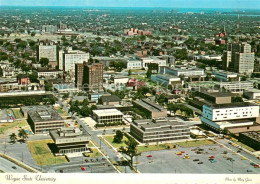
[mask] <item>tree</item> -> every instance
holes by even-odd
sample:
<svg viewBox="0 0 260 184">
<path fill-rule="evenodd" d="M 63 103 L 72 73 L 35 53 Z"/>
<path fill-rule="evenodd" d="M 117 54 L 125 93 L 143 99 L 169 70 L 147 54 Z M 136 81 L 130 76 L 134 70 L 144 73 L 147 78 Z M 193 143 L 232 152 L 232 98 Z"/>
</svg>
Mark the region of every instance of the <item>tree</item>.
<svg viewBox="0 0 260 184">
<path fill-rule="evenodd" d="M 132 75 L 132 73 L 131 69 L 129 70 L 128 71 L 128 76 Z"/>
<path fill-rule="evenodd" d="M 53 89 L 53 84 L 51 82 L 47 82 L 45 85 L 45 90 L 48 91 L 52 91 Z"/>
<path fill-rule="evenodd" d="M 38 82 L 38 75 L 35 73 L 31 73 L 33 74 L 29 74 L 29 78 L 31 82 Z"/>
<path fill-rule="evenodd" d="M 119 129 L 118 131 L 117 129 L 116 134 L 114 137 L 113 142 L 116 143 L 121 143 L 123 138 L 123 131 L 122 133 Z"/>
<path fill-rule="evenodd" d="M 16 134 L 14 133 L 13 133 L 9 135 L 10 141 L 10 142 L 14 144 L 16 142 L 17 138 Z"/>
<path fill-rule="evenodd" d="M 138 153 L 137 148 L 136 148 L 138 144 L 135 140 L 136 139 L 131 138 L 130 137 L 128 141 L 125 141 L 126 147 L 121 146 L 119 152 L 120 152 L 130 157 L 129 164 L 130 167 L 133 167 L 133 158 L 136 156 L 138 156 L 142 153 Z"/>
<path fill-rule="evenodd" d="M 41 58 L 40 61 L 39 61 L 42 67 L 47 67 L 49 63 L 49 59 L 47 58 Z"/>
<path fill-rule="evenodd" d="M 25 130 L 23 129 L 19 129 L 18 135 L 21 139 L 22 142 L 25 142 L 28 137 L 28 136 Z"/>
</svg>

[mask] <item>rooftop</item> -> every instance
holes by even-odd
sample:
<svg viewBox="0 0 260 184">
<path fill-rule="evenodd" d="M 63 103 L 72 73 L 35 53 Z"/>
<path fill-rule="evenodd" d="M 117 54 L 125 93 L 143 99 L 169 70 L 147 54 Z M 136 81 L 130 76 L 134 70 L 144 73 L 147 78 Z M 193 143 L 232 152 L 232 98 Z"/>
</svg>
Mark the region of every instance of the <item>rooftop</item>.
<svg viewBox="0 0 260 184">
<path fill-rule="evenodd" d="M 244 132 L 246 133 L 242 133 L 242 134 L 247 136 L 259 142 L 260 142 L 260 133 L 258 132 Z"/>
<path fill-rule="evenodd" d="M 259 106 L 251 103 L 245 102 L 239 102 L 237 103 L 222 104 L 216 104 L 209 106 L 214 109 L 227 108 L 243 107 L 257 106 Z"/>
<path fill-rule="evenodd" d="M 157 104 L 152 101 L 148 100 L 138 100 L 134 101 L 134 102 L 143 107 L 147 109 L 148 110 L 154 111 L 155 112 L 159 112 L 165 109 L 161 106 Z"/>
<path fill-rule="evenodd" d="M 116 109 L 104 109 L 100 110 L 93 110 L 93 113 L 99 116 L 105 116 L 118 115 L 122 115 L 124 114 L 120 111 Z"/>
<path fill-rule="evenodd" d="M 90 136 L 90 134 L 88 132 L 83 129 L 71 127 L 67 127 L 69 128 L 62 128 L 57 130 L 51 131 L 52 136 L 55 140 L 60 139 L 65 139 L 70 138 L 77 137 L 77 138 Z"/>
<path fill-rule="evenodd" d="M 104 102 L 118 102 L 122 100 L 118 97 L 119 96 L 113 95 L 109 96 L 104 96 L 100 97 L 101 101 Z"/>
<path fill-rule="evenodd" d="M 21 108 L 23 112 L 27 112 L 30 116 L 33 121 L 33 122 L 37 123 L 38 122 L 49 121 L 64 120 L 61 117 L 52 106 L 26 106 Z"/>
</svg>

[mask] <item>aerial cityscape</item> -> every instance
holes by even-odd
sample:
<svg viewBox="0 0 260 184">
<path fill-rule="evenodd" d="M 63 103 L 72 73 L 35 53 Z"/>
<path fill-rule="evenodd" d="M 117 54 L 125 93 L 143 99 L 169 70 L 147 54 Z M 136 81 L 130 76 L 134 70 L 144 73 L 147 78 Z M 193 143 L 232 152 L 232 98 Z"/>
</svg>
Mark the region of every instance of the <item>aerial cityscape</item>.
<svg viewBox="0 0 260 184">
<path fill-rule="evenodd" d="M 3 0 L 0 4 L 0 173 L 133 173 L 200 174 L 260 174 L 260 118 L 259 114 L 260 96 L 260 6 L 259 1 L 249 0 L 247 8 L 244 0 L 238 6 L 232 5 L 233 0 L 225 4 L 205 6 L 206 1 L 202 0 L 201 5 L 192 3 L 188 6 L 175 5 L 168 0 L 164 0 L 156 7 L 157 0 L 151 0 L 151 4 L 144 4 L 144 0 L 121 4 L 117 1 L 111 1 L 110 7 L 104 0 L 90 1 L 60 1 L 56 4 L 44 4 L 45 1 L 27 1 L 23 4 L 16 0 L 10 1 Z"/>
</svg>

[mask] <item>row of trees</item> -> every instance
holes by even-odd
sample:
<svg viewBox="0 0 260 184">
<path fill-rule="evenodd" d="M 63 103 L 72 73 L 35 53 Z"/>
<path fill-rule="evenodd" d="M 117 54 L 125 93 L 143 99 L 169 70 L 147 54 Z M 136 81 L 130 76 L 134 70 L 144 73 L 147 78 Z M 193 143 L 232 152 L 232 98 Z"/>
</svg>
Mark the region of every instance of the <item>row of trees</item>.
<svg viewBox="0 0 260 184">
<path fill-rule="evenodd" d="M 174 114 L 179 110 L 181 113 L 182 116 L 184 112 L 185 113 L 184 116 L 187 117 L 194 117 L 193 110 L 185 106 L 186 105 L 178 104 L 171 103 L 169 104 L 168 105 L 168 109 L 169 111 L 174 113 Z"/>
</svg>

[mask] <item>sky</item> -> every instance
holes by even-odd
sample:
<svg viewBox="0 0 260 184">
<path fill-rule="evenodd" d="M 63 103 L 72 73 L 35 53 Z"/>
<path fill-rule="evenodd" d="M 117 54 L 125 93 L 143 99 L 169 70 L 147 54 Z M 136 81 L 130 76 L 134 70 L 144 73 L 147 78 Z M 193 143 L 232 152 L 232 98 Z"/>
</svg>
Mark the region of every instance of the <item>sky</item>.
<svg viewBox="0 0 260 184">
<path fill-rule="evenodd" d="M 156 7 L 179 8 L 229 8 L 236 9 L 234 8 L 245 9 L 260 9 L 260 0 L 0 0 L 0 6 L 66 6 L 99 7 Z"/>
</svg>

